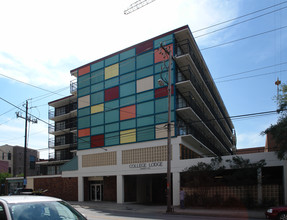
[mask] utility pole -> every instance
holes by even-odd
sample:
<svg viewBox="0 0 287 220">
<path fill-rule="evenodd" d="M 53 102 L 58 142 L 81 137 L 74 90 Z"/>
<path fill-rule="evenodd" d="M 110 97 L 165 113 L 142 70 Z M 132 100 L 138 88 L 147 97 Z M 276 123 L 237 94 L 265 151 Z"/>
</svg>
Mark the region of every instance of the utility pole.
<svg viewBox="0 0 287 220">
<path fill-rule="evenodd" d="M 23 184 L 24 188 L 26 188 L 27 182 L 26 175 L 28 174 L 26 173 L 27 167 L 27 162 L 26 164 L 27 156 L 27 129 L 28 125 L 27 127 L 28 122 L 37 123 L 37 119 L 31 119 L 31 117 L 28 117 L 28 100 L 26 100 L 26 104 L 25 117 L 22 116 L 20 112 L 16 112 L 16 115 L 18 119 L 19 117 L 23 119 L 25 119 L 25 129 L 24 146 L 24 177 Z"/>
<path fill-rule="evenodd" d="M 172 58 L 173 58 L 172 54 L 172 50 L 170 50 L 168 51 L 161 43 L 161 48 L 163 49 L 165 53 L 169 55 L 168 75 L 168 82 L 164 81 L 163 79 L 159 79 L 158 83 L 162 86 L 164 84 L 163 82 L 167 83 L 168 87 L 168 122 L 167 129 L 168 127 L 167 147 L 167 193 L 167 208 L 166 213 L 172 213 L 173 211 L 171 207 L 171 70 Z"/>
</svg>

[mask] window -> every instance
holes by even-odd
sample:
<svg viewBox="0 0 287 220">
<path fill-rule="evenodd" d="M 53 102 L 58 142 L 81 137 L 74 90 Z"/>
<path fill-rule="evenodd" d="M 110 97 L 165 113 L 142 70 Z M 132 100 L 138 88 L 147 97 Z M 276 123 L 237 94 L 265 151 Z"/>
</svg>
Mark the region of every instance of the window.
<svg viewBox="0 0 287 220">
<path fill-rule="evenodd" d="M 4 160 L 5 156 L 3 151 L 2 156 L 2 160 Z"/>
<path fill-rule="evenodd" d="M 32 155 L 30 155 L 30 169 L 35 169 L 35 167 L 36 157 Z"/>
<path fill-rule="evenodd" d="M 8 160 L 11 160 L 11 152 L 8 152 Z"/>
<path fill-rule="evenodd" d="M 65 136 L 56 136 L 55 146 L 64 145 L 65 143 Z"/>
<path fill-rule="evenodd" d="M 65 114 L 66 110 L 65 112 L 65 106 L 57 108 L 56 107 L 55 116 L 57 116 Z"/>
</svg>

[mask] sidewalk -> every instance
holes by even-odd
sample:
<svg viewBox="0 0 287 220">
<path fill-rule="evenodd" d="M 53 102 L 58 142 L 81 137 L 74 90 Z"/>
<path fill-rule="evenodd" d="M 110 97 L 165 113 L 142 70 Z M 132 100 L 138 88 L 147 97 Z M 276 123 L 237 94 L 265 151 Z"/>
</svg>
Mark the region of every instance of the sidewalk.
<svg viewBox="0 0 287 220">
<path fill-rule="evenodd" d="M 92 209 L 96 211 L 125 211 L 141 213 L 145 213 L 152 214 L 150 213 L 165 214 L 166 212 L 166 206 L 145 205 L 130 203 L 119 204 L 114 202 L 95 202 L 89 201 L 81 202 L 71 201 L 70 204 L 76 208 L 79 207 L 83 208 Z M 247 219 L 250 218 L 261 219 L 265 219 L 264 209 L 253 210 L 235 209 L 224 209 L 220 208 L 218 209 L 214 208 L 210 209 L 204 208 L 196 208 L 192 207 L 192 208 L 181 209 L 178 207 L 174 207 L 174 210 L 173 214 L 180 215 L 206 216 L 228 217 L 237 218 L 243 218 Z"/>
</svg>

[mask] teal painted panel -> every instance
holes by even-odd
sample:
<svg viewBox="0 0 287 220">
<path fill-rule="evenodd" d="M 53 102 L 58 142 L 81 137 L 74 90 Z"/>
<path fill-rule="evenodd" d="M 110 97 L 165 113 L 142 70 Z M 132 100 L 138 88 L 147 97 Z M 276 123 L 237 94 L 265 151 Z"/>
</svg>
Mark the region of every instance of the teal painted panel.
<svg viewBox="0 0 287 220">
<path fill-rule="evenodd" d="M 169 35 L 168 35 L 162 38 L 155 40 L 154 41 L 154 48 L 157 48 L 161 46 L 161 43 L 163 43 L 163 45 L 167 45 L 173 43 L 173 34 Z"/>
<path fill-rule="evenodd" d="M 117 86 L 119 83 L 119 77 L 114 77 L 105 81 L 105 87 L 106 89 L 109 88 Z"/>
<path fill-rule="evenodd" d="M 104 126 L 102 125 L 100 126 L 92 127 L 91 130 L 91 135 L 96 135 L 105 133 L 104 132 Z"/>
<path fill-rule="evenodd" d="M 136 60 L 137 64 L 136 67 L 137 65 L 137 69 L 139 69 L 153 64 L 153 52 L 150 52 L 137 56 Z"/>
<path fill-rule="evenodd" d="M 126 51 L 120 54 L 120 61 L 124 60 L 131 57 L 135 56 L 135 48 L 132 49 L 127 51 Z"/>
<path fill-rule="evenodd" d="M 136 85 L 135 81 L 121 85 L 120 86 L 120 97 L 128 96 L 136 93 Z"/>
<path fill-rule="evenodd" d="M 104 113 L 102 112 L 99 113 L 91 115 L 91 126 L 96 126 L 104 124 Z"/>
<path fill-rule="evenodd" d="M 168 98 L 166 97 L 158 99 L 155 100 L 155 113 L 166 112 L 168 111 Z M 171 110 L 174 110 L 174 98 L 175 97 L 171 96 Z"/>
<path fill-rule="evenodd" d="M 78 118 L 78 129 L 81 129 L 90 127 L 90 116 L 86 116 L 84 117 Z"/>
<path fill-rule="evenodd" d="M 72 158 L 73 159 L 67 162 L 63 165 L 60 167 L 61 171 L 73 171 L 78 170 L 78 158 L 79 157 L 75 156 Z"/>
<path fill-rule="evenodd" d="M 91 84 L 94 84 L 104 81 L 104 69 L 100 69 L 96 71 L 91 73 Z"/>
<path fill-rule="evenodd" d="M 123 98 L 120 99 L 120 107 L 128 106 L 131 105 L 135 104 L 136 100 L 135 95 L 131 96 L 130 96 Z"/>
<path fill-rule="evenodd" d="M 154 69 L 155 73 L 159 73 L 167 70 L 164 65 L 163 62 L 158 62 L 160 63 L 155 64 Z M 168 63 L 165 64 L 168 65 Z"/>
<path fill-rule="evenodd" d="M 105 65 L 106 67 L 116 63 L 119 62 L 119 55 L 115 55 L 115 56 L 109 58 L 105 60 Z"/>
<path fill-rule="evenodd" d="M 78 77 L 78 88 L 81 88 L 85 87 L 90 86 L 90 82 L 91 74 L 89 73 L 87 74 L 86 74 L 82 76 Z"/>
<path fill-rule="evenodd" d="M 83 138 L 78 138 L 78 142 L 77 146 L 78 150 L 89 149 L 90 147 L 90 137 L 81 137 Z"/>
<path fill-rule="evenodd" d="M 154 99 L 154 90 L 150 90 L 150 91 L 139 93 L 137 95 L 137 103 L 138 103 Z"/>
<path fill-rule="evenodd" d="M 132 129 L 136 127 L 136 121 L 135 119 L 131 119 L 129 120 L 125 120 L 120 122 L 120 130 L 125 130 Z"/>
<path fill-rule="evenodd" d="M 118 99 L 116 100 L 111 101 L 107 102 L 106 101 L 104 108 L 105 106 L 105 111 L 107 111 L 119 108 L 119 100 Z"/>
<path fill-rule="evenodd" d="M 120 136 L 119 132 L 114 132 L 110 133 L 106 133 L 105 136 L 105 146 L 119 145 L 120 141 L 119 143 L 119 136 Z"/>
<path fill-rule="evenodd" d="M 106 123 L 111 123 L 119 121 L 119 109 L 114 110 L 105 112 L 105 123 L 108 124 Z"/>
<path fill-rule="evenodd" d="M 104 82 L 100 82 L 100 83 L 95 84 L 91 86 L 91 93 L 97 92 L 103 90 L 104 88 Z"/>
<path fill-rule="evenodd" d="M 121 75 L 135 70 L 135 58 L 131 58 L 131 59 L 126 60 L 120 63 L 120 73 Z"/>
<path fill-rule="evenodd" d="M 94 64 L 91 65 L 91 72 L 96 71 L 94 70 L 98 70 L 104 68 L 104 61 L 99 61 L 101 62 L 98 62 Z"/>
<path fill-rule="evenodd" d="M 105 127 L 105 133 L 117 131 L 119 130 L 119 123 L 117 122 L 118 123 L 106 124 Z"/>
<path fill-rule="evenodd" d="M 153 66 L 151 66 L 146 68 L 145 68 L 137 71 L 136 78 L 139 79 L 144 78 L 148 76 L 153 75 Z"/>
<path fill-rule="evenodd" d="M 156 124 L 158 124 L 167 123 L 168 121 L 168 113 L 166 112 L 163 113 L 157 114 L 156 113 L 155 118 Z M 171 120 L 173 123 L 174 119 L 174 111 L 171 111 Z"/>
<path fill-rule="evenodd" d="M 154 140 L 155 138 L 155 133 L 154 129 L 155 130 L 154 126 L 149 126 L 147 127 L 138 128 L 137 131 L 137 141 L 143 141 Z"/>
<path fill-rule="evenodd" d="M 136 80 L 135 79 L 135 74 L 136 76 L 135 72 L 130 72 L 132 73 L 125 74 L 120 76 L 120 84 L 127 83 L 128 82 Z"/>
<path fill-rule="evenodd" d="M 153 125 L 154 123 L 154 115 L 149 115 L 151 116 L 137 118 L 137 127 L 141 127 L 149 125 Z"/>
<path fill-rule="evenodd" d="M 77 96 L 80 97 L 85 96 L 90 94 L 90 87 L 85 87 L 87 88 L 78 89 Z"/>
<path fill-rule="evenodd" d="M 99 104 L 104 102 L 104 91 L 102 91 L 95 93 L 91 94 L 91 105 L 94 105 Z"/>
<path fill-rule="evenodd" d="M 145 116 L 147 115 L 154 114 L 154 102 L 152 101 L 147 102 L 141 103 L 137 105 L 137 117 Z"/>
<path fill-rule="evenodd" d="M 90 114 L 90 107 L 85 108 L 79 109 L 77 115 L 78 113 L 78 117 L 86 116 Z"/>
</svg>

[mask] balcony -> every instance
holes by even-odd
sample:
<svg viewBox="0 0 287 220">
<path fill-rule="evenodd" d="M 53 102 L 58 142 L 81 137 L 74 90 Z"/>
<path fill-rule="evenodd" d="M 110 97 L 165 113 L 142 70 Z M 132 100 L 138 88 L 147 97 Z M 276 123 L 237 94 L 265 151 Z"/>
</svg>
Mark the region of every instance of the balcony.
<svg viewBox="0 0 287 220">
<path fill-rule="evenodd" d="M 49 124 L 48 129 L 49 134 L 56 135 L 63 135 L 72 132 L 72 133 L 76 133 L 77 129 L 77 119 L 69 121 L 57 122 L 56 121 L 55 126 L 51 124 Z"/>
<path fill-rule="evenodd" d="M 75 95 L 77 92 L 77 80 L 72 80 L 70 83 L 70 93 Z"/>
<path fill-rule="evenodd" d="M 69 141 L 64 140 L 58 141 L 56 141 L 56 143 L 54 138 L 50 138 L 48 142 L 48 147 L 52 149 L 60 150 L 69 148 L 70 151 L 75 151 L 77 148 L 77 142 L 75 137 L 73 141 L 69 140 Z"/>
</svg>

